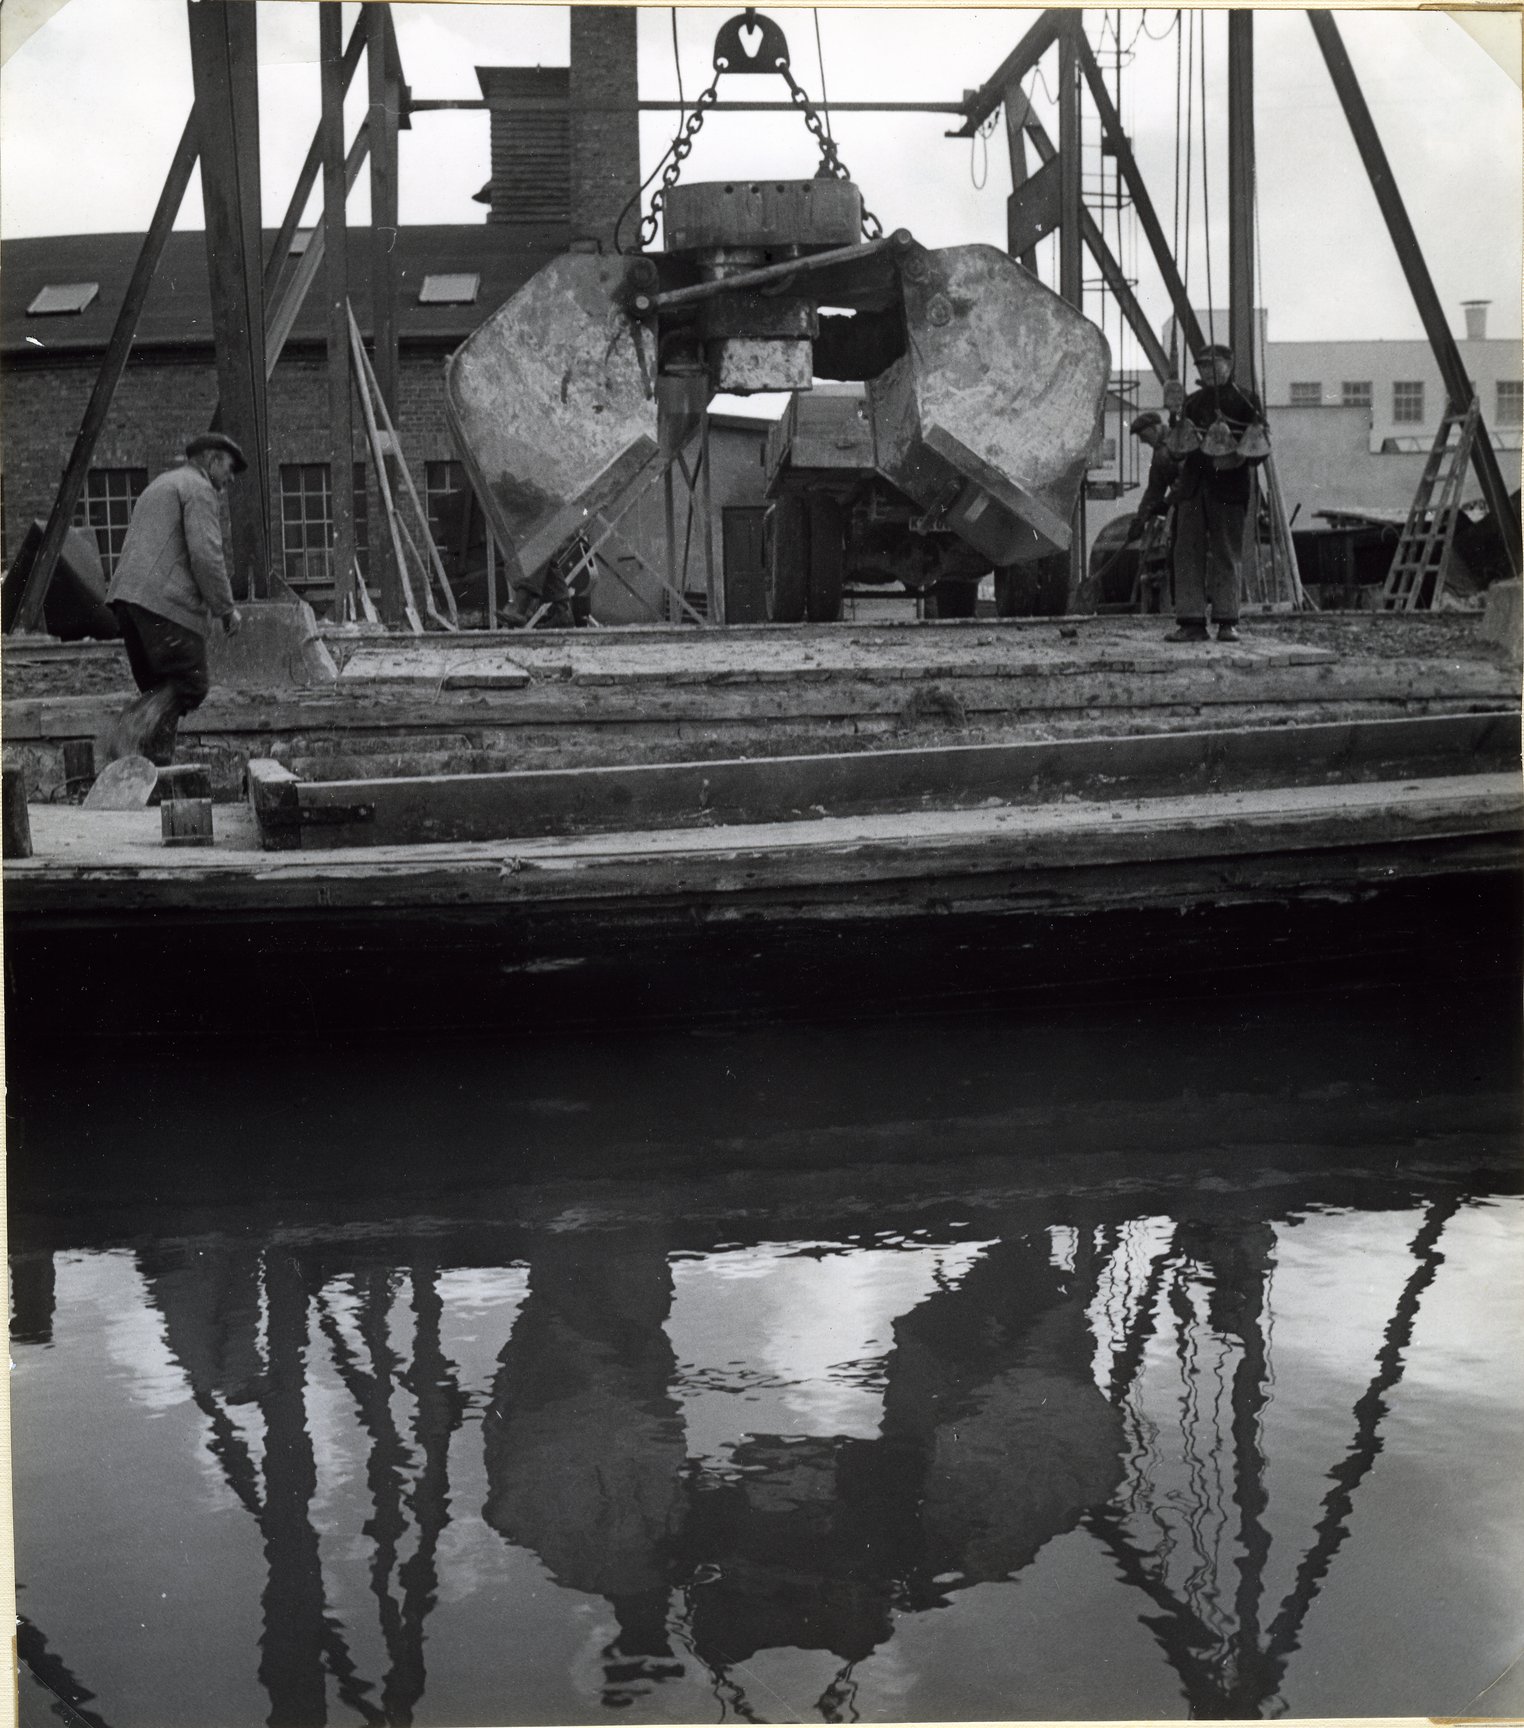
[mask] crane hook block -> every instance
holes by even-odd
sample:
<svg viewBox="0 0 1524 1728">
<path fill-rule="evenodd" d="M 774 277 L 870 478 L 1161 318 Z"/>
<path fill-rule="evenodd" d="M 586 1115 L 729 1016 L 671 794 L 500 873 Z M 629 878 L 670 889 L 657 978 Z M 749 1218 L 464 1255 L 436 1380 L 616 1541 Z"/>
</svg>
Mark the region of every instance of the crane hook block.
<svg viewBox="0 0 1524 1728">
<path fill-rule="evenodd" d="M 778 24 L 764 14 L 749 10 L 732 18 L 722 25 L 715 39 L 713 62 L 716 73 L 775 74 L 789 67 L 789 51 L 786 37 Z"/>
</svg>

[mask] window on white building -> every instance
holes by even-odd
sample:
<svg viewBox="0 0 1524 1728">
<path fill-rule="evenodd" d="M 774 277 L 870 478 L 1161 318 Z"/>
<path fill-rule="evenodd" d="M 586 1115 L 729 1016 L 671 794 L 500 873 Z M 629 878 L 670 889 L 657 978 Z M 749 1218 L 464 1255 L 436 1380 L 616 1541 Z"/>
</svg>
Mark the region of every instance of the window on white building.
<svg viewBox="0 0 1524 1728">
<path fill-rule="evenodd" d="M 1369 409 L 1373 407 L 1373 386 L 1371 381 L 1344 381 L 1341 386 L 1341 401 L 1344 406 L 1362 407 Z"/>
<path fill-rule="evenodd" d="M 480 273 L 441 273 L 425 275 L 419 291 L 418 305 L 447 305 L 474 304 L 480 283 Z"/>
<path fill-rule="evenodd" d="M 1422 381 L 1399 381 L 1393 383 L 1393 422 L 1400 424 L 1421 424 L 1424 419 L 1424 385 Z"/>
<path fill-rule="evenodd" d="M 1318 406 L 1322 405 L 1323 393 L 1321 382 L 1293 382 L 1290 386 L 1290 405 L 1295 407 Z"/>
<path fill-rule="evenodd" d="M 1498 425 L 1517 426 L 1524 424 L 1524 381 L 1514 380 L 1498 380 L 1496 386 L 1496 407 L 1495 418 Z"/>
<path fill-rule="evenodd" d="M 119 562 L 133 508 L 149 482 L 146 468 L 93 468 L 88 471 L 83 492 L 74 512 L 73 525 L 93 530 L 105 573 L 110 578 Z"/>
</svg>

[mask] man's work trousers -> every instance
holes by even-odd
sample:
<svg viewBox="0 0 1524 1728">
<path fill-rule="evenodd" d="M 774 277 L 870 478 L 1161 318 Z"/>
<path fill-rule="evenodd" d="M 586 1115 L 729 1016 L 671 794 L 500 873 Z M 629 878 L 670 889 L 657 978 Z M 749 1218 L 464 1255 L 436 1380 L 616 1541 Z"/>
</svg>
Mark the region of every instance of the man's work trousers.
<svg viewBox="0 0 1524 1728">
<path fill-rule="evenodd" d="M 202 704 L 210 688 L 206 643 L 199 633 L 131 602 L 114 601 L 111 608 L 122 626 L 123 639 L 134 680 L 144 696 L 127 711 L 134 723 L 142 716 L 152 715 L 156 723 L 147 737 L 131 739 L 135 753 L 139 750 L 162 767 L 172 762 L 179 718 Z M 169 693 L 162 702 L 150 709 L 147 700 L 162 692 Z"/>
<path fill-rule="evenodd" d="M 1240 611 L 1241 565 L 1248 510 L 1247 502 L 1227 501 L 1203 491 L 1177 503 L 1174 560 L 1175 616 L 1181 620 L 1205 620 L 1209 604 L 1213 619 L 1219 624 L 1236 622 Z"/>
</svg>

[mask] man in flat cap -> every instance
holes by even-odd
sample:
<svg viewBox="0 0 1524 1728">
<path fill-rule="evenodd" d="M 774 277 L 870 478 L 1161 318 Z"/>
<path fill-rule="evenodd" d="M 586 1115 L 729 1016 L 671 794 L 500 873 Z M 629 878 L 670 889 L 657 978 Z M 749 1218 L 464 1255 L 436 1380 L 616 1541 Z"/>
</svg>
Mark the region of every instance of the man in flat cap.
<svg viewBox="0 0 1524 1728">
<path fill-rule="evenodd" d="M 199 706 L 210 689 L 205 638 L 210 620 L 218 620 L 227 635 L 235 633 L 241 622 L 225 568 L 219 495 L 232 477 L 248 467 L 241 449 L 230 437 L 213 431 L 190 439 L 183 463 L 156 478 L 144 491 L 134 509 L 119 562 L 108 587 L 107 602 L 119 620 L 133 677 L 141 694 L 118 715 L 106 742 L 107 759 L 142 753 L 162 767 L 171 763 L 179 718 Z"/>
<path fill-rule="evenodd" d="M 1238 442 L 1252 425 L 1264 433 L 1264 411 L 1255 396 L 1234 382 L 1234 354 L 1226 345 L 1212 344 L 1201 350 L 1198 366 L 1199 387 L 1184 403 L 1180 418 L 1198 446 L 1184 453 L 1175 489 L 1176 511 L 1174 563 L 1176 627 L 1167 640 L 1205 642 L 1208 638 L 1207 612 L 1209 607 L 1220 641 L 1237 642 L 1241 591 L 1241 569 L 1246 526 L 1252 494 L 1250 466 L 1264 455 L 1246 457 L 1238 452 Z M 1258 442 L 1266 452 L 1269 441 L 1262 435 Z"/>
</svg>

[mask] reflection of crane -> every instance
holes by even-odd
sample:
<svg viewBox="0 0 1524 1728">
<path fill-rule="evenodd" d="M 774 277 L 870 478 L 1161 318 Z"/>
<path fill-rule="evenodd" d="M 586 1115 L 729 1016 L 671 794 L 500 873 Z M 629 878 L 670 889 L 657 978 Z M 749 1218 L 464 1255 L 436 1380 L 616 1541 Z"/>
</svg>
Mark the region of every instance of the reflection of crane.
<svg viewBox="0 0 1524 1728">
<path fill-rule="evenodd" d="M 1172 1547 L 1160 1507 L 1147 1505 L 1146 1484 L 1134 1476 L 1124 1497 L 1088 1517 L 1087 1526 L 1110 1552 L 1124 1581 L 1141 1590 L 1161 1613 L 1146 1621 L 1182 1683 L 1194 1715 L 1231 1718 L 1262 1715 L 1274 1702 L 1306 1617 L 1336 1554 L 1349 1535 L 1354 1493 L 1381 1449 L 1379 1426 L 1388 1408 L 1386 1396 L 1401 1378 L 1421 1298 L 1443 1261 L 1437 1241 L 1465 1197 L 1452 1192 L 1431 1203 L 1408 1249 L 1415 1263 L 1388 1322 L 1371 1382 L 1353 1408 L 1354 1436 L 1344 1458 L 1331 1468 L 1321 1515 L 1284 1600 L 1266 1624 L 1260 1601 L 1270 1553 L 1260 1418 L 1268 1400 L 1265 1285 L 1272 1243 L 1267 1223 L 1202 1232 L 1175 1231 L 1166 1249 L 1154 1258 L 1116 1354 L 1109 1389 L 1113 1402 L 1128 1411 L 1135 1433 L 1143 1419 L 1136 1402 L 1164 1278 L 1168 1273 L 1170 1302 L 1180 1321 L 1176 1337 L 1182 1371 L 1199 1341 L 1200 1322 L 1189 1286 L 1192 1280 L 1210 1279 L 1209 1326 L 1221 1336 L 1234 1338 L 1237 1351 L 1230 1398 L 1231 1497 L 1239 1512 L 1237 1534 L 1239 1585 L 1227 1616 L 1220 1595 L 1198 1571 L 1180 1588 L 1170 1582 Z M 1227 1517 L 1227 1507 L 1198 1480 L 1189 1531 L 1195 1558 L 1206 1560 L 1200 1520 L 1212 1509 Z M 1188 1452 L 1201 1413 L 1189 1408 L 1182 1430 Z M 1157 1538 L 1152 1547 L 1136 1528 L 1142 1521 Z"/>
<path fill-rule="evenodd" d="M 1056 1258 L 1028 1203 L 985 1235 L 999 1237 L 959 1281 L 941 1286 L 895 1323 L 881 1432 L 875 1439 L 750 1437 L 729 1482 L 686 1458 L 668 1333 L 674 1225 L 611 1232 L 509 1229 L 466 1219 L 420 1246 L 415 1239 L 203 1252 L 145 1247 L 138 1259 L 226 1483 L 259 1529 L 267 1568 L 260 1670 L 275 1724 L 319 1720 L 327 1684 L 366 1723 L 407 1722 L 424 1694 L 423 1633 L 436 1596 L 438 1542 L 450 1519 L 448 1451 L 467 1401 L 442 1346 L 438 1265 L 530 1263 L 530 1294 L 504 1350 L 487 1442 L 492 1525 L 540 1554 L 562 1582 L 614 1601 L 621 1630 L 604 1654 L 605 1697 L 621 1700 L 684 1670 L 705 1673 L 725 1716 L 755 1719 L 738 1677 L 740 1660 L 779 1643 L 834 1652 L 841 1665 L 814 1705 L 823 1720 L 853 1720 L 857 1665 L 892 1636 L 894 1610 L 930 1610 L 973 1583 L 1018 1575 L 1057 1530 L 1086 1528 L 1153 1611 L 1146 1620 L 1196 1714 L 1239 1717 L 1271 1711 L 1309 1610 L 1350 1532 L 1355 1493 L 1375 1462 L 1388 1395 L 1401 1378 L 1421 1299 L 1442 1263 L 1440 1234 L 1468 1195 L 1451 1190 L 1430 1201 L 1344 1457 L 1334 1466 L 1310 1540 L 1283 1599 L 1271 1609 L 1261 1600 L 1270 1554 L 1260 1422 L 1271 1384 L 1267 1284 L 1275 1238 L 1267 1218 L 1221 1205 L 1164 1225 L 1141 1196 L 1063 1202 L 1073 1252 Z M 367 1445 L 369 1580 L 387 1658 L 383 1677 L 362 1678 L 329 1603 L 319 1543 L 317 1456 L 307 1426 L 308 1386 L 325 1364 L 346 1392 Z M 1194 1363 L 1205 1397 L 1182 1418 L 1182 1443 L 1201 1465 L 1183 1508 L 1166 1500 L 1165 1464 L 1141 1394 L 1165 1352 L 1161 1326 L 1171 1326 L 1176 1364 Z M 1041 1425 L 1056 1408 L 1074 1452 L 1069 1487 L 1056 1486 Z M 737 1219 L 720 1213 L 680 1240 L 685 1252 L 731 1239 Z M 602 1503 L 562 1491 L 569 1448 L 579 1469 L 612 1492 Z M 265 1424 L 262 1458 L 237 1411 L 253 1404 Z M 810 1214 L 813 1240 L 832 1239 L 832 1221 Z M 767 1213 L 770 1233 L 797 1222 Z"/>
</svg>

